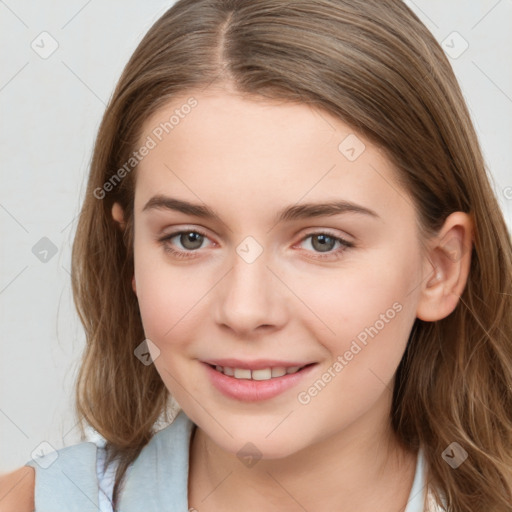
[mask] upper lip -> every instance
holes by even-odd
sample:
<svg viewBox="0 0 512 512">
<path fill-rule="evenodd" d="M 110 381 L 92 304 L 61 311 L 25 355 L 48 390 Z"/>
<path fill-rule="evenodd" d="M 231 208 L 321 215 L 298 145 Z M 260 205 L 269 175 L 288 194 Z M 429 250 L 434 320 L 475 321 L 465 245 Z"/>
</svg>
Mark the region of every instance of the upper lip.
<svg viewBox="0 0 512 512">
<path fill-rule="evenodd" d="M 251 361 L 244 361 L 231 358 L 225 359 L 214 359 L 203 361 L 204 363 L 215 366 L 219 366 L 233 368 L 256 370 L 277 367 L 282 367 L 286 368 L 295 367 L 301 367 L 312 363 L 312 361 L 302 362 L 264 359 L 260 359 Z"/>
</svg>

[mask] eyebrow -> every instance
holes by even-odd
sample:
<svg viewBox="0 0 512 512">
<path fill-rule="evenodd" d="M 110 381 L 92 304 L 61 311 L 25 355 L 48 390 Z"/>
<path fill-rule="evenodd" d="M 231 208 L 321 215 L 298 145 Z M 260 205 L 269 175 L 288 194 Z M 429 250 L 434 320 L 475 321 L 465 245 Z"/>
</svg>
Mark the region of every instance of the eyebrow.
<svg viewBox="0 0 512 512">
<path fill-rule="evenodd" d="M 354 213 L 367 215 L 379 219 L 379 215 L 374 211 L 370 209 L 345 200 L 339 200 L 322 203 L 305 203 L 293 205 L 284 208 L 277 213 L 275 223 L 324 216 L 332 216 L 345 213 Z M 215 220 L 222 223 L 220 216 L 213 210 L 206 205 L 198 204 L 162 195 L 156 195 L 149 200 L 142 209 L 143 212 L 154 210 L 166 210 L 175 211 L 202 218 Z"/>
</svg>

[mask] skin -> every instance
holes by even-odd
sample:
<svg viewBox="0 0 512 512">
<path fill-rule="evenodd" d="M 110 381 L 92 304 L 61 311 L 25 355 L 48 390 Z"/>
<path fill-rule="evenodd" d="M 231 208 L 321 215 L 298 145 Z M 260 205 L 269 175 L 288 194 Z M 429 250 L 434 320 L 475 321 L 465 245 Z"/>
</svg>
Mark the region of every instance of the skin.
<svg viewBox="0 0 512 512">
<path fill-rule="evenodd" d="M 394 377 L 416 317 L 432 322 L 453 312 L 467 279 L 471 238 L 471 220 L 460 211 L 450 215 L 437 235 L 425 241 L 420 235 L 416 212 L 407 191 L 397 184 L 395 169 L 380 150 L 359 134 L 355 134 L 366 148 L 355 161 L 349 161 L 337 147 L 354 130 L 335 117 L 306 105 L 241 97 L 227 87 L 193 94 L 199 104 L 138 164 L 135 195 L 134 290 L 138 298 L 145 334 L 161 351 L 154 363 L 166 386 L 198 428 L 190 445 L 189 506 L 198 510 L 251 511 L 342 510 L 346 512 L 397 511 L 405 507 L 415 473 L 416 455 L 402 448 L 391 430 L 389 418 Z M 227 356 L 245 360 L 268 358 L 318 363 L 310 375 L 293 388 L 269 400 L 250 403 L 226 397 L 211 385 L 201 361 Z M 325 387 L 305 405 L 296 398 L 332 367 L 338 356 L 345 354 L 358 334 L 374 324 L 395 303 L 401 309 Z M 276 212 L 289 205 L 336 200 L 342 199 L 373 210 L 377 216 L 351 212 L 275 223 Z M 157 193 L 208 206 L 218 213 L 220 221 L 164 209 L 142 210 Z M 145 122 L 141 144 L 156 126 L 184 104 L 191 93 L 175 99 Z M 235 251 L 248 235 L 254 238 L 264 251 L 250 264 Z M 248 441 L 256 446 L 262 457 L 252 468 L 244 465 L 236 454 Z M 331 240 L 323 253 L 317 235 L 324 233 L 347 240 L 354 245 L 334 254 L 341 245 Z M 178 235 L 164 243 L 158 240 L 180 230 L 205 232 L 195 245 Z M 181 260 L 163 250 L 166 245 L 193 256 Z M 123 212 L 116 203 L 111 214 L 123 227 Z M 446 248 L 446 240 L 462 257 L 452 258 Z"/>
</svg>

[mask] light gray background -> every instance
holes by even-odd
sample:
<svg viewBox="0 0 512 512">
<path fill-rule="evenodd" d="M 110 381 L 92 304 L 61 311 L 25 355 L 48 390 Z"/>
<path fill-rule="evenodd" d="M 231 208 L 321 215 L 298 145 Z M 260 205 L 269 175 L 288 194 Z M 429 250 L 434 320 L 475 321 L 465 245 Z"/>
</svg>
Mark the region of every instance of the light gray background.
<svg viewBox="0 0 512 512">
<path fill-rule="evenodd" d="M 70 250 L 80 204 L 83 197 L 94 138 L 107 101 L 126 62 L 145 32 L 173 2 L 160 0 L 141 1 L 51 0 L 36 5 L 28 0 L 0 0 L 0 44 L 1 62 L 0 85 L 1 153 L 0 182 L 0 320 L 1 344 L 0 389 L 0 473 L 14 469 L 29 460 L 33 451 L 45 440 L 57 449 L 79 441 L 72 412 L 73 387 L 78 361 L 84 342 L 84 335 L 73 305 L 70 286 Z M 512 159 L 510 150 L 512 126 L 512 0 L 417 0 L 407 2 L 454 57 L 470 44 L 465 52 L 451 60 L 469 105 L 507 222 L 512 226 Z M 56 254 L 42 252 L 49 241 L 39 242 L 45 236 L 55 247 Z M 59 47 L 48 57 L 53 44 Z"/>
</svg>

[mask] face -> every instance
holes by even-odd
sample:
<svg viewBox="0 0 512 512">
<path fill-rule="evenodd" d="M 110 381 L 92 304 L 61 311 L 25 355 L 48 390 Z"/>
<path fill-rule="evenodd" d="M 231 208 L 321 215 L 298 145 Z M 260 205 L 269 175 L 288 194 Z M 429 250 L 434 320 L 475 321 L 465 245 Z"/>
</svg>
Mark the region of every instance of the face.
<svg viewBox="0 0 512 512">
<path fill-rule="evenodd" d="M 303 104 L 248 99 L 223 91 L 181 96 L 146 121 L 140 146 L 152 139 L 155 143 L 137 168 L 134 231 L 134 281 L 146 337 L 151 341 L 154 363 L 166 386 L 189 417 L 220 447 L 234 454 L 250 440 L 266 458 L 280 458 L 341 433 L 371 428 L 378 417 L 384 420 L 389 411 L 394 376 L 413 325 L 424 266 L 415 210 L 407 193 L 397 183 L 394 167 L 377 148 L 338 119 Z M 190 96 L 195 98 L 194 108 L 183 108 Z M 161 127 L 175 114 L 172 129 Z"/>
</svg>

